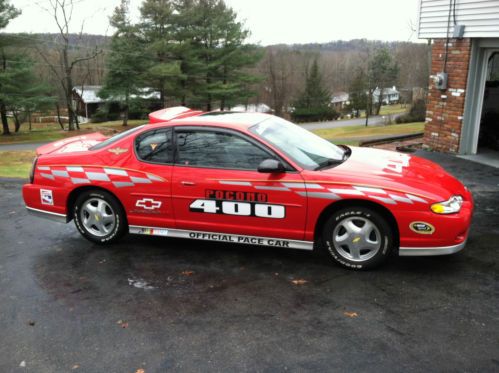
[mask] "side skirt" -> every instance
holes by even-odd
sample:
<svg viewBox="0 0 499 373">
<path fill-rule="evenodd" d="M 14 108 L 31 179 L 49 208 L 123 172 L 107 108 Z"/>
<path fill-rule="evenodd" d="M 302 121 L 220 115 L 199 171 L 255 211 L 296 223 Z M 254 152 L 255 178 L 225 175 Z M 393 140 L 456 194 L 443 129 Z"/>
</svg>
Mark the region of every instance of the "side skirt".
<svg viewBox="0 0 499 373">
<path fill-rule="evenodd" d="M 66 214 L 62 214 L 48 211 L 34 208 L 26 206 L 28 213 L 34 216 L 66 224 L 68 222 Z"/>
<path fill-rule="evenodd" d="M 244 244 L 265 246 L 280 247 L 304 250 L 313 250 L 313 242 L 309 241 L 291 240 L 275 238 L 241 235 L 222 233 L 197 231 L 177 229 L 137 226 L 129 226 L 129 232 L 133 234 L 150 235 L 192 239 Z"/>
</svg>

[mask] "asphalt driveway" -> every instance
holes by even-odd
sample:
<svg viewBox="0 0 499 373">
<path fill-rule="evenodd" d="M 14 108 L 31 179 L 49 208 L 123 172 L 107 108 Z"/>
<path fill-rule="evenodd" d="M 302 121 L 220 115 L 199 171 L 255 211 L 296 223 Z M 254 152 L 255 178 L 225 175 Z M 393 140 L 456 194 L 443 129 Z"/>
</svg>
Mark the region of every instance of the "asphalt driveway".
<svg viewBox="0 0 499 373">
<path fill-rule="evenodd" d="M 420 153 L 439 162 L 471 188 L 477 203 L 468 245 L 463 252 L 449 257 L 417 258 L 397 258 L 379 270 L 359 273 L 342 269 L 313 253 L 162 238 L 129 236 L 113 247 L 98 247 L 81 238 L 72 224 L 62 225 L 30 217 L 26 214 L 20 195 L 20 183 L 0 181 L 0 329 L 2 334 L 0 346 L 0 372 L 100 372 L 231 371 L 255 371 L 268 372 L 293 371 L 499 371 L 499 170 L 445 155 Z"/>
</svg>

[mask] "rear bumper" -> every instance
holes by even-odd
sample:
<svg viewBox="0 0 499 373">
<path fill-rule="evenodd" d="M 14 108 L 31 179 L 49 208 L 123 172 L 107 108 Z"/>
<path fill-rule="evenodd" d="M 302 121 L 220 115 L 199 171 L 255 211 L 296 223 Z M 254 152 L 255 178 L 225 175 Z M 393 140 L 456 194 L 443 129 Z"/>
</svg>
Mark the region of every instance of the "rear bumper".
<svg viewBox="0 0 499 373">
<path fill-rule="evenodd" d="M 399 247 L 399 256 L 429 256 L 448 255 L 456 253 L 460 251 L 464 248 L 466 244 L 466 240 L 462 242 L 462 243 L 450 246 L 436 247 Z"/>
<path fill-rule="evenodd" d="M 26 208 L 29 214 L 39 217 L 47 219 L 61 223 L 67 223 L 67 215 L 48 211 L 34 208 L 26 206 Z"/>
</svg>

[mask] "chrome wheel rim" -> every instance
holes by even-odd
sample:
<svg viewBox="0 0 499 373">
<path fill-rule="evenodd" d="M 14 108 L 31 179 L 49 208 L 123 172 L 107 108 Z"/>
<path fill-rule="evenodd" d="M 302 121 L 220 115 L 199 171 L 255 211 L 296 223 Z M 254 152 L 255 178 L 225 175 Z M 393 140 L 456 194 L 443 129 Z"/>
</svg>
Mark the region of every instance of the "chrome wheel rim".
<svg viewBox="0 0 499 373">
<path fill-rule="evenodd" d="M 81 221 L 85 229 L 90 233 L 96 236 L 101 237 L 105 236 L 112 232 L 116 225 L 116 219 L 115 214 L 111 206 L 103 199 L 94 197 L 86 201 L 82 206 L 80 216 Z"/>
<path fill-rule="evenodd" d="M 351 261 L 358 262 L 369 260 L 377 254 L 381 247 L 381 235 L 379 230 L 375 224 L 369 219 L 362 217 L 349 217 L 339 222 L 333 232 L 333 242 L 337 251 L 342 257 Z"/>
</svg>

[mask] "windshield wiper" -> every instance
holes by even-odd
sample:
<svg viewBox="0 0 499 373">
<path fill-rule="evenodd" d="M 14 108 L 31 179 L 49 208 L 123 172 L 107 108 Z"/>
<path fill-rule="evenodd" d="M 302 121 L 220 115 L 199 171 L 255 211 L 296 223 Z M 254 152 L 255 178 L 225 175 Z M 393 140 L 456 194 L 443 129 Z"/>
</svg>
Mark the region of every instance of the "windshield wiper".
<svg viewBox="0 0 499 373">
<path fill-rule="evenodd" d="M 334 159 L 330 158 L 318 163 L 318 165 L 315 169 L 315 170 L 319 170 L 326 167 L 333 166 L 340 164 L 344 162 L 345 158 L 343 157 L 344 158 L 340 160 L 338 159 Z"/>
<path fill-rule="evenodd" d="M 351 150 L 346 147 L 342 150 L 344 151 L 341 159 L 337 159 L 329 158 L 319 163 L 318 162 L 318 166 L 313 170 L 319 170 L 324 168 L 338 165 L 342 163 L 347 160 L 351 153 Z"/>
</svg>

